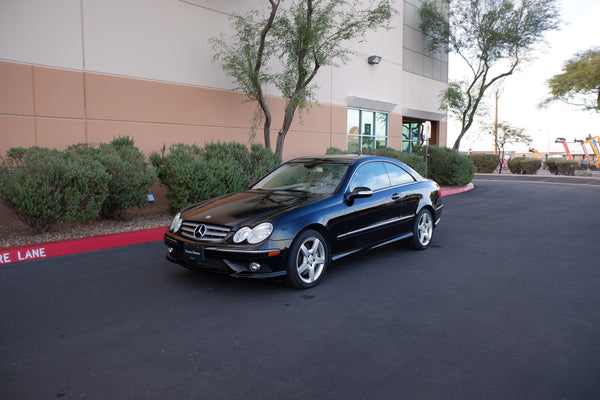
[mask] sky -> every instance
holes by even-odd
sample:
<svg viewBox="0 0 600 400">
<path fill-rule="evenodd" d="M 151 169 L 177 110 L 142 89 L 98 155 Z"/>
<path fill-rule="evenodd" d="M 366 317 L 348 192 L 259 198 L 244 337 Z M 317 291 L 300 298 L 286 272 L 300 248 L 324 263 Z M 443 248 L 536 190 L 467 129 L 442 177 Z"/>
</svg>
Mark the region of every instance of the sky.
<svg viewBox="0 0 600 400">
<path fill-rule="evenodd" d="M 547 44 L 537 48 L 534 54 L 535 59 L 521 66 L 520 70 L 504 80 L 500 94 L 498 105 L 499 121 L 505 121 L 516 127 L 524 128 L 526 133 L 534 139 L 531 145 L 519 144 L 506 146 L 506 150 L 525 152 L 531 147 L 541 152 L 560 150 L 563 146 L 553 143 L 557 137 L 564 137 L 569 143 L 576 139 L 585 139 L 587 135 L 600 136 L 600 114 L 593 111 L 583 111 L 563 103 L 555 102 L 543 109 L 539 109 L 538 105 L 548 94 L 547 80 L 561 72 L 563 65 L 577 53 L 596 47 L 600 48 L 600 0 L 559 0 L 562 22 L 560 30 L 547 33 L 545 37 Z M 493 151 L 493 137 L 482 134 L 480 129 L 474 125 L 461 142 L 460 151 Z M 463 62 L 458 57 L 450 54 L 449 75 L 451 80 L 462 79 L 465 69 Z M 447 147 L 452 147 L 460 131 L 460 124 L 449 115 Z M 479 119 L 493 124 L 494 115 L 491 96 L 488 100 L 488 116 Z"/>
</svg>

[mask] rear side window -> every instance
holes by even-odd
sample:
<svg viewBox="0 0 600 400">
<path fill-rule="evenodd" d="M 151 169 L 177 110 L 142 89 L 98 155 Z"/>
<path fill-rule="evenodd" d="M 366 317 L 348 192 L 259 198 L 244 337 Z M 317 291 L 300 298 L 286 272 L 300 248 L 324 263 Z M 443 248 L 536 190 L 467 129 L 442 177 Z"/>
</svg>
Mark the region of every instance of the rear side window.
<svg viewBox="0 0 600 400">
<path fill-rule="evenodd" d="M 370 162 L 359 167 L 351 181 L 350 186 L 350 191 L 351 191 L 358 187 L 367 187 L 374 191 L 385 188 L 390 186 L 390 180 L 387 172 L 382 162 Z"/>
<path fill-rule="evenodd" d="M 388 173 L 390 181 L 392 186 L 396 186 L 405 184 L 415 182 L 415 180 L 410 174 L 400 167 L 394 164 L 390 163 L 385 163 L 385 167 Z"/>
</svg>

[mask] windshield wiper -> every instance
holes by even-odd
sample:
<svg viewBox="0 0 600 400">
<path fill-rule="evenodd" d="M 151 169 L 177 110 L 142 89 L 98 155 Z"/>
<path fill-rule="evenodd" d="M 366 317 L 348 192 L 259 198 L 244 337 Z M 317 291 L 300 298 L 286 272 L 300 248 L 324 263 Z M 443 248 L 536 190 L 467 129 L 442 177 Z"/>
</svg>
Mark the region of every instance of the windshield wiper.
<svg viewBox="0 0 600 400">
<path fill-rule="evenodd" d="M 308 191 L 306 190 L 297 189 L 293 188 L 278 188 L 276 189 L 272 189 L 273 191 L 282 192 L 303 193 L 308 193 Z"/>
<path fill-rule="evenodd" d="M 295 189 L 278 189 L 277 191 L 283 192 L 300 193 L 307 193 L 309 192 L 305 190 Z"/>
</svg>

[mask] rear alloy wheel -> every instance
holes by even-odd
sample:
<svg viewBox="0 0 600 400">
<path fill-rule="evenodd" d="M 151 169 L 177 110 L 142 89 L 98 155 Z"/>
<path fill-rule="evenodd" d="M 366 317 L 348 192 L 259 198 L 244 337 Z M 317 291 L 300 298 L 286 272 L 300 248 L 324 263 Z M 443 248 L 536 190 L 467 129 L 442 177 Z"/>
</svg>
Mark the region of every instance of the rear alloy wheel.
<svg viewBox="0 0 600 400">
<path fill-rule="evenodd" d="M 328 248 L 327 243 L 323 237 L 319 232 L 312 230 L 307 230 L 300 233 L 296 238 L 291 246 L 288 261 L 286 283 L 290 286 L 300 289 L 304 289 L 312 287 L 318 284 L 326 271 L 329 260 Z"/>
<path fill-rule="evenodd" d="M 419 250 L 426 249 L 429 245 L 432 239 L 434 227 L 432 214 L 429 210 L 423 209 L 418 215 L 415 220 L 413 230 L 413 236 L 410 243 L 411 247 Z"/>
</svg>

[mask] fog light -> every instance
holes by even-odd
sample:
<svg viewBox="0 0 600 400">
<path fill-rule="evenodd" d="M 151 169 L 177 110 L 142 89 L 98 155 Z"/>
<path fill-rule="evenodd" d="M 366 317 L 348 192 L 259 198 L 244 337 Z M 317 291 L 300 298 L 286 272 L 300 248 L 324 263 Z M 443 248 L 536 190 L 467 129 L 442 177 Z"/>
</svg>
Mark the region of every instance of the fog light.
<svg viewBox="0 0 600 400">
<path fill-rule="evenodd" d="M 256 272 L 260 270 L 261 266 L 260 264 L 255 262 L 251 262 L 249 265 L 249 268 L 251 272 Z"/>
<path fill-rule="evenodd" d="M 168 247 L 168 252 L 169 254 L 173 254 L 174 252 L 174 248 L 170 247 Z"/>
</svg>

